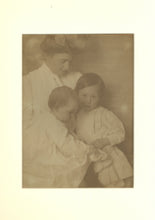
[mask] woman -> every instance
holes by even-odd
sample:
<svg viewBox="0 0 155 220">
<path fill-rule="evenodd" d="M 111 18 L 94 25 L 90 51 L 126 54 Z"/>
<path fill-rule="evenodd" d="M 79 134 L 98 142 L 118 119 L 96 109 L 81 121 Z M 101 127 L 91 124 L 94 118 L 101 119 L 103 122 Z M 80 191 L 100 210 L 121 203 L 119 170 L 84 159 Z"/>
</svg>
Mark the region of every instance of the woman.
<svg viewBox="0 0 155 220">
<path fill-rule="evenodd" d="M 23 146 L 24 157 L 24 158 L 28 158 L 29 151 L 27 148 L 27 144 L 28 140 L 26 136 L 28 132 L 30 135 L 30 141 L 35 136 L 38 140 L 41 139 L 42 141 L 42 133 L 40 137 L 39 132 L 35 134 L 31 132 L 31 128 L 37 124 L 37 121 L 40 121 L 41 116 L 49 112 L 50 110 L 48 104 L 48 98 L 52 91 L 56 88 L 64 85 L 74 89 L 77 81 L 81 75 L 80 73 L 69 73 L 69 67 L 71 59 L 71 53 L 70 48 L 68 43 L 65 39 L 60 36 L 49 35 L 45 38 L 41 44 L 41 48 L 44 59 L 43 65 L 37 69 L 24 76 L 23 83 L 23 135 L 24 139 Z M 29 170 L 32 171 L 32 163 L 27 159 L 23 159 L 23 169 L 25 166 L 29 166 Z M 47 186 L 46 179 L 45 182 L 41 187 Z M 40 124 L 39 127 L 42 128 L 44 124 Z M 24 175 L 25 170 L 23 170 L 23 179 Z M 31 184 L 28 186 L 31 187 Z M 60 136 L 61 139 L 61 133 Z"/>
<path fill-rule="evenodd" d="M 77 81 L 81 75 L 79 72 L 69 73 L 69 69 L 70 63 L 72 57 L 70 48 L 68 42 L 60 35 L 50 35 L 45 37 L 45 38 L 41 44 L 41 50 L 43 55 L 44 61 L 42 65 L 37 69 L 31 72 L 23 77 L 23 124 L 24 128 L 28 127 L 32 122 L 35 116 L 49 110 L 47 103 L 48 103 L 48 99 L 49 95 L 54 88 L 65 85 L 69 87 L 74 88 Z"/>
</svg>

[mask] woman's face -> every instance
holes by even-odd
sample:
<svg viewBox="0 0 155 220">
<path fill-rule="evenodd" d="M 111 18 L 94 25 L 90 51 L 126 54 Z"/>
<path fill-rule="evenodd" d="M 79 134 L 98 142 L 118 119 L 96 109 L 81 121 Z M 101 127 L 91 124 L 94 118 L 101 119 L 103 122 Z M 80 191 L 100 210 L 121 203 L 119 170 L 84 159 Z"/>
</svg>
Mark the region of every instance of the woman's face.
<svg viewBox="0 0 155 220">
<path fill-rule="evenodd" d="M 67 53 L 57 53 L 52 56 L 48 56 L 46 59 L 46 63 L 48 66 L 52 71 L 54 73 L 59 76 L 62 76 L 66 74 L 69 70 L 71 59 L 71 55 Z"/>
</svg>

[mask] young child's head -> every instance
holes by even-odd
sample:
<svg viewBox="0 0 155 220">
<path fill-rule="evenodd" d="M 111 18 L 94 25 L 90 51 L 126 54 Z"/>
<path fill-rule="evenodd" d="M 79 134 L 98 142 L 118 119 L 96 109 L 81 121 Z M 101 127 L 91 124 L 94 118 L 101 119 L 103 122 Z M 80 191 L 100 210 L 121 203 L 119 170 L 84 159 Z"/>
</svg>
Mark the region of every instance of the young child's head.
<svg viewBox="0 0 155 220">
<path fill-rule="evenodd" d="M 63 122 L 68 122 L 72 115 L 73 114 L 77 111 L 78 107 L 78 101 L 77 96 L 74 90 L 66 86 L 62 86 L 62 87 L 55 88 L 52 92 L 49 97 L 48 104 L 48 105 L 58 120 L 62 121 Z"/>
<path fill-rule="evenodd" d="M 101 98 L 103 95 L 104 90 L 105 86 L 103 81 L 101 78 L 101 77 L 94 73 L 85 73 L 78 81 L 75 89 L 78 95 L 79 100 L 82 107 L 89 111 L 96 108 L 97 107 L 101 104 Z"/>
</svg>

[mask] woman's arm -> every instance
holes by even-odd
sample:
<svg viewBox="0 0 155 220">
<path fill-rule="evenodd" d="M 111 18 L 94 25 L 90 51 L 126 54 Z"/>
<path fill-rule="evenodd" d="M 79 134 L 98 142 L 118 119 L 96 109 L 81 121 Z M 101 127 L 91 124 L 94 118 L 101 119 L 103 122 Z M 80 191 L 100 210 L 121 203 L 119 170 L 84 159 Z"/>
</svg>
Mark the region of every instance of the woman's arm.
<svg viewBox="0 0 155 220">
<path fill-rule="evenodd" d="M 69 156 L 73 156 L 78 157 L 82 156 L 86 154 L 90 151 L 91 146 L 88 145 L 79 140 L 76 136 L 74 136 L 69 133 L 68 133 L 65 138 L 65 140 L 63 144 L 61 145 L 63 146 L 58 146 L 58 147 L 63 153 L 64 154 Z"/>
<path fill-rule="evenodd" d="M 48 126 L 46 126 L 46 135 L 48 140 L 51 145 L 55 145 L 58 151 L 59 151 L 64 155 L 70 157 L 75 156 L 79 157 L 79 156 L 84 154 L 85 155 L 89 152 L 90 146 L 79 140 L 77 136 L 68 130 L 63 123 L 57 120 L 51 114 L 51 119 L 50 121 L 50 116 L 46 124 L 48 123 Z"/>
<path fill-rule="evenodd" d="M 33 107 L 32 92 L 31 85 L 29 81 L 28 76 L 24 76 L 23 79 L 23 124 L 25 128 L 28 127 L 28 126 L 32 119 L 33 111 Z"/>
</svg>

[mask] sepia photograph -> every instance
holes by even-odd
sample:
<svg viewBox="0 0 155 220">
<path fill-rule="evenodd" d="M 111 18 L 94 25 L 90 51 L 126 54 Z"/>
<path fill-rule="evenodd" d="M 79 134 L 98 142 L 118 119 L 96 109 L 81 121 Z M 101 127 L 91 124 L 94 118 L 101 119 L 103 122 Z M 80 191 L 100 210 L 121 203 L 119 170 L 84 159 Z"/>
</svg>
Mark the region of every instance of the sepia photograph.
<svg viewBox="0 0 155 220">
<path fill-rule="evenodd" d="M 22 184 L 23 188 L 133 188 L 134 160 L 133 131 L 133 117 L 134 53 L 134 34 L 22 34 L 22 76 L 23 80 L 22 87 L 22 133 L 23 137 L 22 150 Z"/>
<path fill-rule="evenodd" d="M 154 98 L 155 91 L 154 56 L 155 46 L 154 42 L 155 36 L 154 22 L 155 18 L 154 8 L 155 4 L 153 0 L 125 0 L 96 1 L 68 0 L 47 0 L 21 1 L 2 1 L 0 26 L 1 30 L 0 71 L 1 104 L 0 113 L 0 145 L 1 149 L 0 158 L 0 219 L 5 220 L 92 220 L 96 219 L 119 220 L 154 220 L 155 184 L 154 136 L 155 106 Z"/>
</svg>

